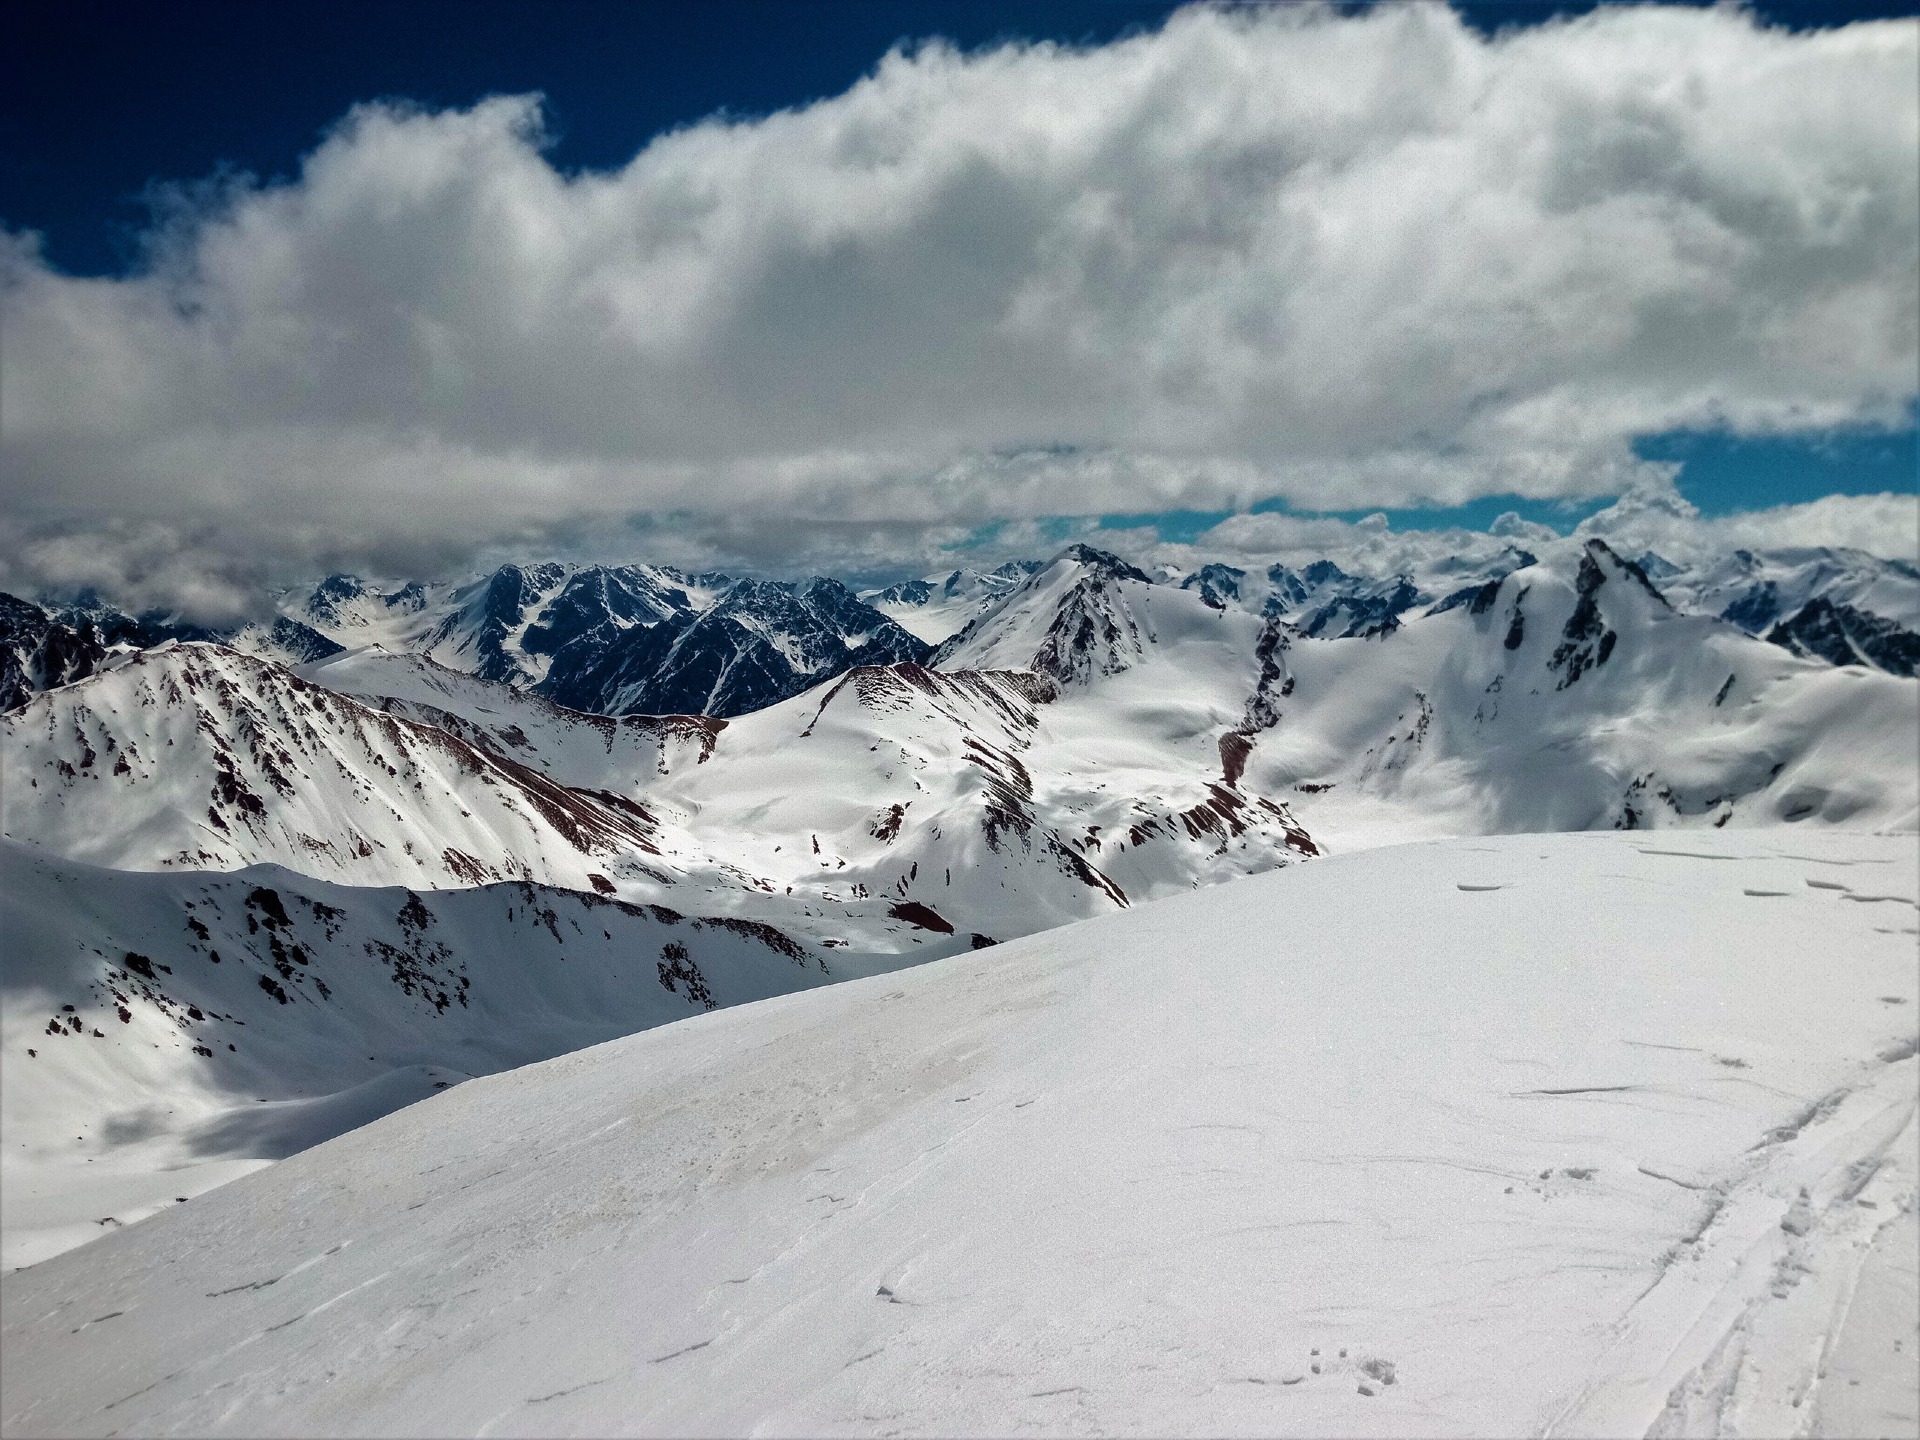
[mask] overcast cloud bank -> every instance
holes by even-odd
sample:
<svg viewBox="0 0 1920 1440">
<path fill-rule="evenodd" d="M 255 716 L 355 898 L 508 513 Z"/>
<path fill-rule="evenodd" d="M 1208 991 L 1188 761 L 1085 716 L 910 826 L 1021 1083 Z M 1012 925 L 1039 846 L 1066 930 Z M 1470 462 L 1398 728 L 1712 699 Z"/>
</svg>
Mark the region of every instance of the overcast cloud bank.
<svg viewBox="0 0 1920 1440">
<path fill-rule="evenodd" d="M 894 53 L 845 95 L 757 120 L 704 122 L 657 139 L 619 172 L 561 175 L 544 159 L 538 99 L 502 97 L 456 113 L 357 108 L 284 185 L 184 192 L 151 237 L 151 264 L 127 279 L 72 279 L 46 267 L 30 235 L 0 235 L 5 480 L 0 502 L 0 584 L 96 584 L 132 600 L 218 611 L 270 576 L 335 567 L 421 572 L 504 547 L 623 546 L 628 554 L 878 564 L 934 553 L 986 522 L 1177 508 L 1438 506 L 1506 492 L 1536 498 L 1670 493 L 1669 470 L 1634 458 L 1633 436 L 1694 425 L 1756 432 L 1907 423 L 1920 361 L 1920 27 L 1891 21 L 1792 35 L 1728 10 L 1619 9 L 1486 39 L 1440 8 L 1405 5 L 1346 19 L 1317 10 L 1183 11 L 1158 32 L 1083 51 L 1045 45 Z M 1794 526 L 1912 546 L 1912 506 L 1884 497 L 1717 523 L 1727 535 Z M 1245 514 L 1214 533 L 1223 540 L 1314 522 Z M 1653 505 L 1634 524 L 1699 526 Z"/>
</svg>

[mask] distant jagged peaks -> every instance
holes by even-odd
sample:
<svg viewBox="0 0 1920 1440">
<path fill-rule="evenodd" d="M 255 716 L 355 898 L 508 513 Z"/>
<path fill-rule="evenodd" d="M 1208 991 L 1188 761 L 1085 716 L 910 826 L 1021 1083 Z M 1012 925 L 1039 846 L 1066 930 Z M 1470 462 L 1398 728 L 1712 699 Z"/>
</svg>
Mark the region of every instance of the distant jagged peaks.
<svg viewBox="0 0 1920 1440">
<path fill-rule="evenodd" d="M 1237 611 L 1284 620 L 1298 635 L 1317 640 L 1381 637 L 1415 616 L 1491 604 L 1489 585 L 1537 560 L 1513 544 L 1495 555 L 1431 561 L 1414 574 L 1357 574 L 1329 559 L 1256 568 L 1214 561 L 1152 575 L 1118 555 L 1080 542 L 1047 561 L 1010 561 L 991 570 L 959 569 L 856 594 L 831 578 L 786 583 L 648 565 L 510 564 L 466 584 L 377 583 L 349 573 L 330 576 L 262 622 L 209 626 L 156 612 L 130 616 L 90 595 L 57 606 L 13 598 L 0 622 L 0 708 L 14 708 L 38 690 L 84 678 L 118 654 L 173 641 L 211 641 L 295 665 L 374 645 L 544 695 L 572 708 L 604 713 L 744 714 L 864 664 L 904 661 L 963 664 L 991 650 L 991 668 L 1035 667 L 1056 680 L 1071 681 L 1127 669 L 1138 647 L 1124 586 L 1157 586 L 1192 593 L 1213 613 Z M 1682 612 L 1712 615 L 1807 657 L 1912 674 L 1912 638 L 1920 626 L 1920 569 L 1845 549 L 1740 550 L 1684 566 L 1650 550 L 1630 560 L 1597 541 L 1611 565 Z M 1036 605 L 1048 613 L 1028 635 Z"/>
<path fill-rule="evenodd" d="M 963 568 L 862 593 L 858 597 L 929 645 L 942 644 L 1043 566 L 1043 561 L 1011 561 L 988 571 Z"/>
<path fill-rule="evenodd" d="M 329 577 L 316 586 L 305 607 L 310 617 L 323 623 L 338 623 L 342 615 L 342 606 L 363 596 L 367 592 L 363 583 L 357 576 L 338 574 Z"/>
<path fill-rule="evenodd" d="M 1224 611 L 1230 603 L 1237 603 L 1241 597 L 1241 583 L 1245 580 L 1247 572 L 1240 568 L 1216 562 L 1207 564 L 1180 580 L 1180 588 L 1196 591 L 1207 605 L 1214 609 Z"/>
<path fill-rule="evenodd" d="M 1763 634 L 1819 597 L 1889 621 L 1911 631 L 1920 620 L 1920 570 L 1907 561 L 1882 559 L 1856 550 L 1806 547 L 1761 552 L 1742 548 L 1693 567 L 1677 567 L 1652 551 L 1640 558 L 1641 568 L 1682 611 L 1715 614 L 1752 634 Z"/>
<path fill-rule="evenodd" d="M 697 714 L 731 716 L 758 710 L 841 674 L 856 665 L 926 660 L 932 648 L 859 599 L 838 581 L 817 577 L 800 584 L 760 580 L 736 581 L 710 608 L 666 614 L 651 623 L 621 624 L 611 617 L 559 648 L 537 692 L 570 708 L 608 714 Z"/>
<path fill-rule="evenodd" d="M 738 717 L 587 714 L 416 655 L 365 646 L 293 671 L 213 645 L 180 645 L 109 656 L 104 670 L 5 717 L 11 834 L 76 858 L 120 867 L 217 868 L 267 861 L 350 883 L 447 887 L 518 878 L 639 898 L 689 886 L 705 905 L 783 912 L 794 895 L 822 944 L 899 921 L 890 907 L 918 900 L 956 928 L 1001 937 L 1286 861 L 1378 814 L 1461 832 L 1798 821 L 1911 824 L 1916 782 L 1910 746 L 1920 681 L 1832 668 L 1706 615 L 1675 612 L 1635 565 L 1597 544 L 1557 547 L 1539 564 L 1480 582 L 1462 604 L 1410 613 L 1379 634 L 1330 639 L 1262 611 L 1262 577 L 1251 572 L 1225 609 L 1094 550 L 1074 550 L 1028 576 L 925 667 L 925 646 L 834 581 L 737 583 L 716 596 L 701 586 L 690 617 L 595 629 L 562 647 L 540 690 L 579 680 L 642 712 L 734 710 Z M 590 639 L 615 661 L 582 678 L 561 664 Z M 421 612 L 434 625 L 487 589 L 474 586 Z M 572 576 L 532 588 L 547 596 L 535 622 Z M 5 609 L 32 634 L 33 610 Z"/>
<path fill-rule="evenodd" d="M 26 703 L 33 694 L 93 675 L 109 650 L 93 623 L 83 620 L 77 627 L 61 623 L 41 607 L 8 594 L 0 594 L 0 712 L 12 710 Z"/>
<path fill-rule="evenodd" d="M 1816 657 L 1835 665 L 1868 665 L 1896 675 L 1913 676 L 1920 670 L 1920 635 L 1883 618 L 1819 596 L 1789 618 L 1774 626 L 1765 638 L 1799 655 Z"/>
<path fill-rule="evenodd" d="M 275 657 L 293 664 L 309 663 L 343 653 L 344 647 L 312 628 L 287 616 L 278 616 L 266 630 L 267 644 L 261 648 Z"/>
<path fill-rule="evenodd" d="M 445 618 L 429 644 L 429 652 L 449 646 L 454 654 L 471 660 L 471 672 L 484 679 L 511 684 L 530 684 L 538 679 L 537 673 L 525 665 L 512 642 L 526 629 L 533 609 L 566 579 L 565 568 L 554 563 L 527 567 L 504 565 L 483 583 L 467 591 L 465 604 Z"/>
<path fill-rule="evenodd" d="M 132 617 L 90 598 L 71 607 L 46 607 L 0 592 L 0 714 L 18 708 L 36 693 L 89 678 L 116 658 L 172 641 L 223 643 L 246 652 L 292 664 L 305 663 L 341 652 L 341 647 L 311 627 L 284 615 L 267 624 L 211 628 L 157 614 Z"/>
<path fill-rule="evenodd" d="M 641 566 L 609 567 L 596 566 L 572 575 L 554 600 L 543 608 L 523 636 L 522 647 L 530 654 L 556 655 L 573 641 L 609 625 L 621 630 L 637 626 L 648 626 L 694 614 L 699 608 L 689 594 L 686 581 L 674 571 Z"/>
</svg>

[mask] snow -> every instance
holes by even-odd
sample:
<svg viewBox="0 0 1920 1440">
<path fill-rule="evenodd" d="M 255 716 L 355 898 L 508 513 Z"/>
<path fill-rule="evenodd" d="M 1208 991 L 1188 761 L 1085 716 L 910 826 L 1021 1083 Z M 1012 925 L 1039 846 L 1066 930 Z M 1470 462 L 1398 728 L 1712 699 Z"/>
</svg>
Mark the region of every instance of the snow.
<svg viewBox="0 0 1920 1440">
<path fill-rule="evenodd" d="M 863 668 L 795 699 L 740 718 L 584 716 L 414 657 L 358 651 L 293 673 L 207 645 L 153 651 L 93 684 L 54 691 L 0 721 L 10 779 L 6 834 L 71 858 L 127 869 L 231 868 L 267 862 L 349 884 L 454 887 L 513 876 L 587 891 L 598 875 L 625 899 L 752 918 L 865 951 L 924 949 L 928 937 L 893 914 L 904 902 L 923 904 L 961 933 L 1001 939 L 1295 860 L 1310 843 L 1279 802 L 1222 788 L 1220 734 L 1234 723 L 1254 676 L 1251 617 L 1221 617 L 1184 593 L 1165 592 L 1196 634 L 1155 651 L 1105 691 L 1065 696 L 1032 674 L 940 674 L 914 666 Z"/>
<path fill-rule="evenodd" d="M 1405 1434 L 1850 1433 L 1860 1421 L 1914 1424 L 1910 1250 L 1916 1183 L 1916 859 L 1913 839 L 1796 828 L 1501 836 L 1387 848 L 1299 865 L 886 975 L 732 1007 L 464 1084 L 0 1281 L 0 1419 L 8 1433 L 873 1433 Z"/>
<path fill-rule="evenodd" d="M 14 842 L 0 842 L 0 927 L 10 937 L 0 967 L 4 1213 L 0 1218 L 0 1269 L 30 1264 L 269 1161 L 300 1151 L 458 1082 L 724 1006 L 893 968 L 911 957 L 816 951 L 771 928 L 611 903 L 595 895 L 520 883 L 451 891 L 339 887 L 264 865 L 235 873 L 144 874 L 93 869 Z"/>
<path fill-rule="evenodd" d="M 858 598 L 923 641 L 937 645 L 961 631 L 967 624 L 1020 584 L 1033 571 L 1042 567 L 1035 562 L 1011 562 L 990 573 L 964 568 L 881 590 L 862 591 Z"/>
<path fill-rule="evenodd" d="M 1695 828 L 1810 821 L 1864 828 L 1913 829 L 1920 817 L 1920 683 L 1878 672 L 1806 661 L 1711 617 L 1675 613 L 1607 552 L 1594 554 L 1594 635 L 1577 643 L 1582 574 L 1561 557 L 1510 574 L 1480 613 L 1467 606 L 1414 619 L 1383 636 L 1325 641 L 1284 633 L 1276 657 L 1283 683 L 1269 688 L 1277 720 L 1261 731 L 1246 766 L 1246 786 L 1288 800 L 1301 822 L 1324 848 L 1338 849 L 1395 836 L 1613 827 Z"/>
<path fill-rule="evenodd" d="M 9 1432 L 415 1432 L 1850 1433 L 1915 1429 L 1914 1055 L 1920 680 L 1802 658 L 1697 609 L 1766 580 L 1899 606 L 1907 571 L 1836 551 L 1735 558 L 1713 573 L 1660 570 L 1680 610 L 1602 543 L 1566 542 L 1410 578 L 1211 571 L 1183 589 L 1094 550 L 865 597 L 943 643 L 935 665 L 867 665 L 738 718 L 586 715 L 463 670 L 506 664 L 567 573 L 537 566 L 512 607 L 481 585 L 387 596 L 344 579 L 314 597 L 347 652 L 293 668 L 212 644 L 173 644 L 123 657 L 0 718 L 6 805 L 0 876 L 0 1269 L 0 1427 Z"/>
<path fill-rule="evenodd" d="M 1760 631 L 1793 614 L 1817 597 L 1865 610 L 1912 629 L 1920 620 L 1920 573 L 1910 561 L 1886 560 L 1846 548 L 1804 547 L 1759 552 L 1740 550 L 1683 567 L 1665 566 L 1656 578 L 1662 590 L 1682 608 L 1717 615 L 1729 612 L 1749 630 Z"/>
</svg>

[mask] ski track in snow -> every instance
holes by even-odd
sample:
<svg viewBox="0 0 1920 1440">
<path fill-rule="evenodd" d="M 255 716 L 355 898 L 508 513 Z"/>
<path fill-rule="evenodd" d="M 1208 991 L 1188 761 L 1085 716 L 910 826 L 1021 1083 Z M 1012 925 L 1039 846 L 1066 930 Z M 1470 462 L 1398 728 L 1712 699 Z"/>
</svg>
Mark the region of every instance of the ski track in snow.
<svg viewBox="0 0 1920 1440">
<path fill-rule="evenodd" d="M 1841 861 L 1872 868 L 1875 893 L 1920 894 L 1912 838 L 1801 831 L 1703 835 L 1678 857 L 1631 835 L 1527 836 L 1403 847 L 1317 862 L 875 978 L 733 1007 L 460 1086 L 0 1282 L 6 1353 L 0 1409 L 6 1433 L 440 1433 L 1837 1434 L 1914 1424 L 1911 1246 L 1916 1184 L 1913 937 L 1804 879 Z"/>
</svg>

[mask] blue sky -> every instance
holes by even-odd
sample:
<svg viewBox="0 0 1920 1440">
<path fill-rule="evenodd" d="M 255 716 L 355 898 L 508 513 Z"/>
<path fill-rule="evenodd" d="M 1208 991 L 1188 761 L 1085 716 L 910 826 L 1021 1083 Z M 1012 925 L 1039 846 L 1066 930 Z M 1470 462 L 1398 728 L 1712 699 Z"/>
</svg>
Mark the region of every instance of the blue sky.
<svg viewBox="0 0 1920 1440">
<path fill-rule="evenodd" d="M 1508 509 L 1564 532 L 1611 499 L 1595 489 L 1639 460 L 1678 464 L 1677 489 L 1706 516 L 1916 488 L 1915 390 L 1885 340 L 1911 305 L 1912 218 L 1899 210 L 1915 143 L 1895 117 L 1913 68 L 1884 36 L 1841 57 L 1795 40 L 1791 55 L 1737 13 L 1519 3 L 1430 6 L 1346 6 L 1309 36 L 1288 6 L 1240 11 L 1248 26 L 1166 23 L 1176 7 L 1137 0 L 716 0 L 698 5 L 602 0 L 136 6 L 79 0 L 0 8 L 0 260 L 11 336 L 0 584 L 79 573 L 106 589 L 131 576 L 453 564 L 480 548 L 539 545 L 624 520 L 675 517 L 697 561 L 913 566 L 967 534 L 1012 533 L 1059 512 L 1188 540 L 1253 496 L 1259 509 L 1356 519 L 1384 508 L 1396 528 L 1483 527 Z M 1506 103 L 1554 127 L 1557 171 L 1529 177 L 1501 127 L 1466 116 L 1449 142 L 1512 189 L 1521 225 L 1477 232 L 1455 174 L 1418 171 L 1423 131 L 1393 86 L 1424 103 L 1463 66 L 1500 76 Z M 1694 121 L 1644 114 L 1645 66 L 1745 77 L 1707 105 L 1711 146 L 1662 159 Z M 1825 250 L 1756 220 L 1826 185 L 1896 196 Z M 1919 13 L 1913 3 L 1791 3 L 1745 12 L 1794 34 Z M 682 220 L 690 193 L 721 219 L 678 268 L 604 257 Z M 1717 278 L 1685 249 L 1702 225 L 1724 229 L 1747 268 L 1694 320 L 1686 287 Z M 1751 338 L 1868 314 L 1895 322 L 1829 348 L 1787 342 L 1772 369 L 1751 364 Z M 1262 232 L 1273 213 L 1321 216 L 1339 234 L 1385 237 L 1298 265 L 1300 238 Z M 1118 55 L 1123 36 L 1148 45 L 1108 72 L 993 47 L 1043 39 Z M 996 150 L 993 133 L 1019 93 L 1049 97 L 1025 144 Z M 1653 194 L 1661 233 L 1607 227 L 1609 193 Z M 1358 149 L 1320 122 L 1384 75 Z M 1567 503 L 1501 494 L 1500 472 L 1570 476 Z M 1581 26 L 1534 27 L 1582 14 L 1611 26 L 1609 73 L 1588 71 Z M 868 183 L 858 154 L 873 142 L 932 178 Z M 964 56 L 875 70 L 892 46 L 933 37 Z M 1745 415 L 1759 439 L 1626 417 Z M 638 329 L 615 346 L 581 322 L 580 295 Z M 1651 281 L 1630 247 L 1651 243 L 1698 277 Z M 1236 83 L 1271 107 L 1224 121 L 1209 106 Z M 1023 304 L 1046 312 L 1025 349 L 1001 343 Z M 1615 303 L 1642 332 L 1587 346 Z M 1487 37 L 1555 34 L 1531 60 Z M 1749 98 L 1764 83 L 1774 129 L 1760 135 Z M 1557 430 L 1554 406 L 1591 392 L 1591 406 Z M 551 263 L 515 247 L 550 224 Z M 1507 350 L 1513 335 L 1564 337 L 1536 354 Z M 1081 197 L 1105 196 L 1116 219 L 1091 225 Z M 1454 508 L 1421 508 L 1423 496 L 1488 492 Z M 1855 417 L 1838 429 L 1799 429 L 1808 413 Z M 809 174 L 793 194 L 752 177 Z M 1162 107 L 1105 97 L 1123 82 Z M 1288 145 L 1316 159 L 1273 170 Z M 537 94 L 541 109 L 481 102 Z"/>
<path fill-rule="evenodd" d="M 1901 431 L 1842 429 L 1808 435 L 1743 437 L 1712 431 L 1676 431 L 1643 437 L 1634 448 L 1642 459 L 1678 463 L 1677 489 L 1707 518 L 1806 502 L 1824 496 L 1914 492 L 1920 471 L 1916 429 L 1911 424 Z M 1386 511 L 1394 530 L 1460 528 L 1484 530 L 1506 512 L 1565 533 L 1610 503 L 1610 497 L 1572 502 L 1537 501 L 1509 494 L 1490 496 L 1451 508 L 1391 508 Z M 1233 512 L 1184 510 L 1154 513 L 1112 514 L 1100 517 L 1104 528 L 1154 527 L 1163 542 L 1190 543 Z M 1363 509 L 1314 512 L 1355 522 L 1374 511 Z M 1279 502 L 1261 502 L 1254 512 L 1294 510 Z"/>
</svg>

